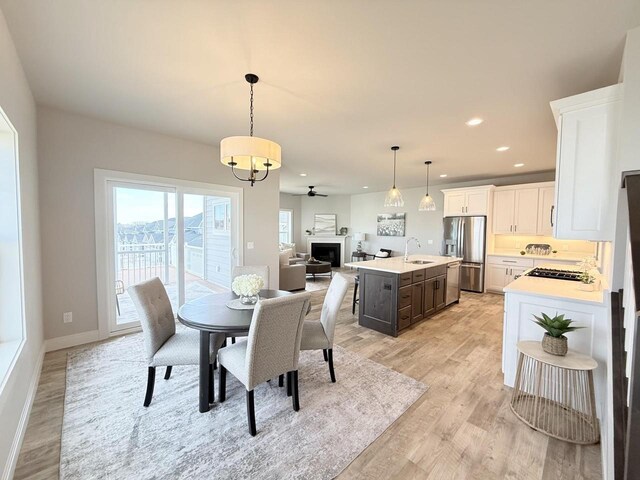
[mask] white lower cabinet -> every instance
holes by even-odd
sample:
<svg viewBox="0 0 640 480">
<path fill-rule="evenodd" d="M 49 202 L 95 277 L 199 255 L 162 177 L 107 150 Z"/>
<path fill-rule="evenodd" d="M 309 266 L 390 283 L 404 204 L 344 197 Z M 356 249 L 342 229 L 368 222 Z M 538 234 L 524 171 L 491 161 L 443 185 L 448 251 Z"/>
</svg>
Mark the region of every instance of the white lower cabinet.
<svg viewBox="0 0 640 480">
<path fill-rule="evenodd" d="M 499 293 L 503 293 L 503 288 L 522 274 L 527 270 L 534 266 L 534 260 L 529 258 L 521 258 L 489 255 L 487 258 L 486 275 L 485 282 L 487 291 Z"/>
</svg>

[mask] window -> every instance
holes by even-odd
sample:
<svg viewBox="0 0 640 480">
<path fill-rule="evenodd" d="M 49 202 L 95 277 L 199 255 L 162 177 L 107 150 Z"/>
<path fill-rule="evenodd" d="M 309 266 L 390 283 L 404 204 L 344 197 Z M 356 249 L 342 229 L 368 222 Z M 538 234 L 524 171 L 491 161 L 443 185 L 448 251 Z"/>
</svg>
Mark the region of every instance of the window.
<svg viewBox="0 0 640 480">
<path fill-rule="evenodd" d="M 2 110 L 0 108 L 0 206 L 0 274 L 0 338 L 0 385 L 4 385 L 4 381 L 7 377 L 14 359 L 24 341 L 24 322 L 22 264 L 22 253 L 20 231 L 19 177 L 17 149 L 18 142 L 17 133 Z"/>
<path fill-rule="evenodd" d="M 293 230 L 293 223 L 292 219 L 293 211 L 291 210 L 280 210 L 279 215 L 279 243 L 293 243 L 293 238 L 292 234 Z"/>
<path fill-rule="evenodd" d="M 229 232 L 231 220 L 230 219 L 230 202 L 227 202 L 218 204 L 213 206 L 214 230 L 217 232 Z"/>
</svg>

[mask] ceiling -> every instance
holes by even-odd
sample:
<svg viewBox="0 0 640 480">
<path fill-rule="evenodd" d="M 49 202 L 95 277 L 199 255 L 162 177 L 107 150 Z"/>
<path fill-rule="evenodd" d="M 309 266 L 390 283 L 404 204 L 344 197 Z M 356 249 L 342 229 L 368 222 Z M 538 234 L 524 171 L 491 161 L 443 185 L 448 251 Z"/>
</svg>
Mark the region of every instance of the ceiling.
<svg viewBox="0 0 640 480">
<path fill-rule="evenodd" d="M 626 30 L 640 24 L 640 1 L 585 0 L 541 1 L 488 0 L 448 1 L 318 0 L 263 1 L 93 0 L 0 0 L 1 5 L 37 102 L 86 115 L 217 145 L 224 136 L 248 134 L 248 88 L 243 75 L 251 71 L 261 77 L 255 88 L 255 134 L 281 143 L 283 154 L 281 191 L 304 193 L 310 183 L 324 193 L 354 193 L 389 189 L 392 173 L 391 145 L 399 144 L 397 187 L 420 186 L 424 181 L 424 160 L 432 160 L 432 178 L 442 184 L 441 173 L 450 182 L 554 169 L 556 131 L 548 101 L 617 83 Z M 464 121 L 477 116 L 486 120 L 478 127 L 468 128 Z M 495 152 L 502 144 L 512 147 L 506 153 Z M 515 170 L 513 163 L 526 164 Z"/>
</svg>

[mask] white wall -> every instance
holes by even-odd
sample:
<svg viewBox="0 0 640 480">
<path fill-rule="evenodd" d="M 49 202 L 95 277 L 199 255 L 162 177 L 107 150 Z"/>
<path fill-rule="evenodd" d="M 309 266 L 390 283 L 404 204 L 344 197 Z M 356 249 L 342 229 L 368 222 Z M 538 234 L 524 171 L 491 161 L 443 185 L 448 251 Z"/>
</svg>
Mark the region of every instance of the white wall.
<svg viewBox="0 0 640 480">
<path fill-rule="evenodd" d="M 25 293 L 26 341 L 21 352 L 15 362 L 14 367 L 0 395 L 0 478 L 8 474 L 8 470 L 16 459 L 9 457 L 13 454 L 17 455 L 20 445 L 16 436 L 22 421 L 27 421 L 22 415 L 27 413 L 24 408 L 29 396 L 32 379 L 36 379 L 39 372 L 43 342 L 42 319 L 39 218 L 38 205 L 38 181 L 36 137 L 36 107 L 3 15 L 0 10 L 0 104 L 19 134 L 19 159 L 22 217 L 22 239 L 24 254 L 23 264 Z"/>
<path fill-rule="evenodd" d="M 305 230 L 312 230 L 314 226 L 314 218 L 315 214 L 337 214 L 337 232 L 343 227 L 348 227 L 348 235 L 352 235 L 354 231 L 351 226 L 351 195 L 331 195 L 327 197 L 315 197 L 301 196 L 301 221 L 300 230 L 304 244 L 304 248 L 306 251 L 306 241 Z M 346 245 L 347 251 L 350 252 L 350 238 L 347 238 Z"/>
<path fill-rule="evenodd" d="M 369 253 L 373 253 L 382 248 L 392 249 L 395 255 L 404 254 L 405 243 L 408 238 L 414 236 L 420 241 L 422 248 L 418 248 L 414 242 L 410 242 L 409 253 L 418 254 L 440 254 L 442 246 L 443 228 L 443 198 L 442 189 L 491 184 L 498 186 L 549 181 L 554 180 L 554 172 L 538 174 L 513 176 L 474 182 L 443 184 L 431 187 L 430 192 L 436 204 L 436 210 L 431 212 L 418 212 L 418 206 L 422 197 L 425 193 L 425 187 L 407 189 L 399 188 L 403 196 L 405 206 L 401 208 L 387 208 L 383 207 L 386 192 L 375 192 L 351 196 L 351 232 L 366 232 L 366 240 L 363 244 L 363 249 Z M 405 237 L 379 237 L 375 235 L 377 224 L 377 214 L 388 212 L 406 212 L 406 226 Z"/>
<path fill-rule="evenodd" d="M 244 264 L 266 264 L 270 266 L 272 286 L 278 284 L 278 264 L 277 243 L 279 196 L 279 171 L 273 172 L 266 181 L 251 187 L 236 180 L 229 169 L 220 163 L 217 147 L 110 123 L 45 107 L 38 107 L 38 138 L 40 178 L 40 193 L 43 269 L 43 290 L 45 337 L 49 339 L 98 329 L 97 305 L 93 173 L 98 168 L 203 182 L 244 187 L 244 242 L 254 242 L 255 248 L 251 250 L 244 248 Z M 63 324 L 62 313 L 73 311 L 73 323 Z"/>
<path fill-rule="evenodd" d="M 303 253 L 306 249 L 306 242 L 303 244 L 304 238 L 302 234 L 303 230 L 301 227 L 301 196 L 284 193 L 280 193 L 280 208 L 294 211 L 293 212 L 293 241 L 296 245 L 296 250 Z"/>
</svg>

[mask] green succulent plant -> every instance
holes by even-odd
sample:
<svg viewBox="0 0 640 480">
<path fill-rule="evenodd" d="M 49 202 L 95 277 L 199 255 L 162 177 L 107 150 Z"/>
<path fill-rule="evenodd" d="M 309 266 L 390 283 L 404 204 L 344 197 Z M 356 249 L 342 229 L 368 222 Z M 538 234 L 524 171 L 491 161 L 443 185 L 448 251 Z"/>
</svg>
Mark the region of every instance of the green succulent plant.
<svg viewBox="0 0 640 480">
<path fill-rule="evenodd" d="M 544 313 L 541 312 L 542 318 L 534 315 L 535 321 L 533 321 L 547 331 L 547 333 L 553 337 L 558 338 L 562 337 L 564 334 L 584 327 L 570 325 L 574 322 L 570 319 L 566 319 L 564 314 L 559 315 L 556 313 L 555 317 L 550 317 Z"/>
</svg>

